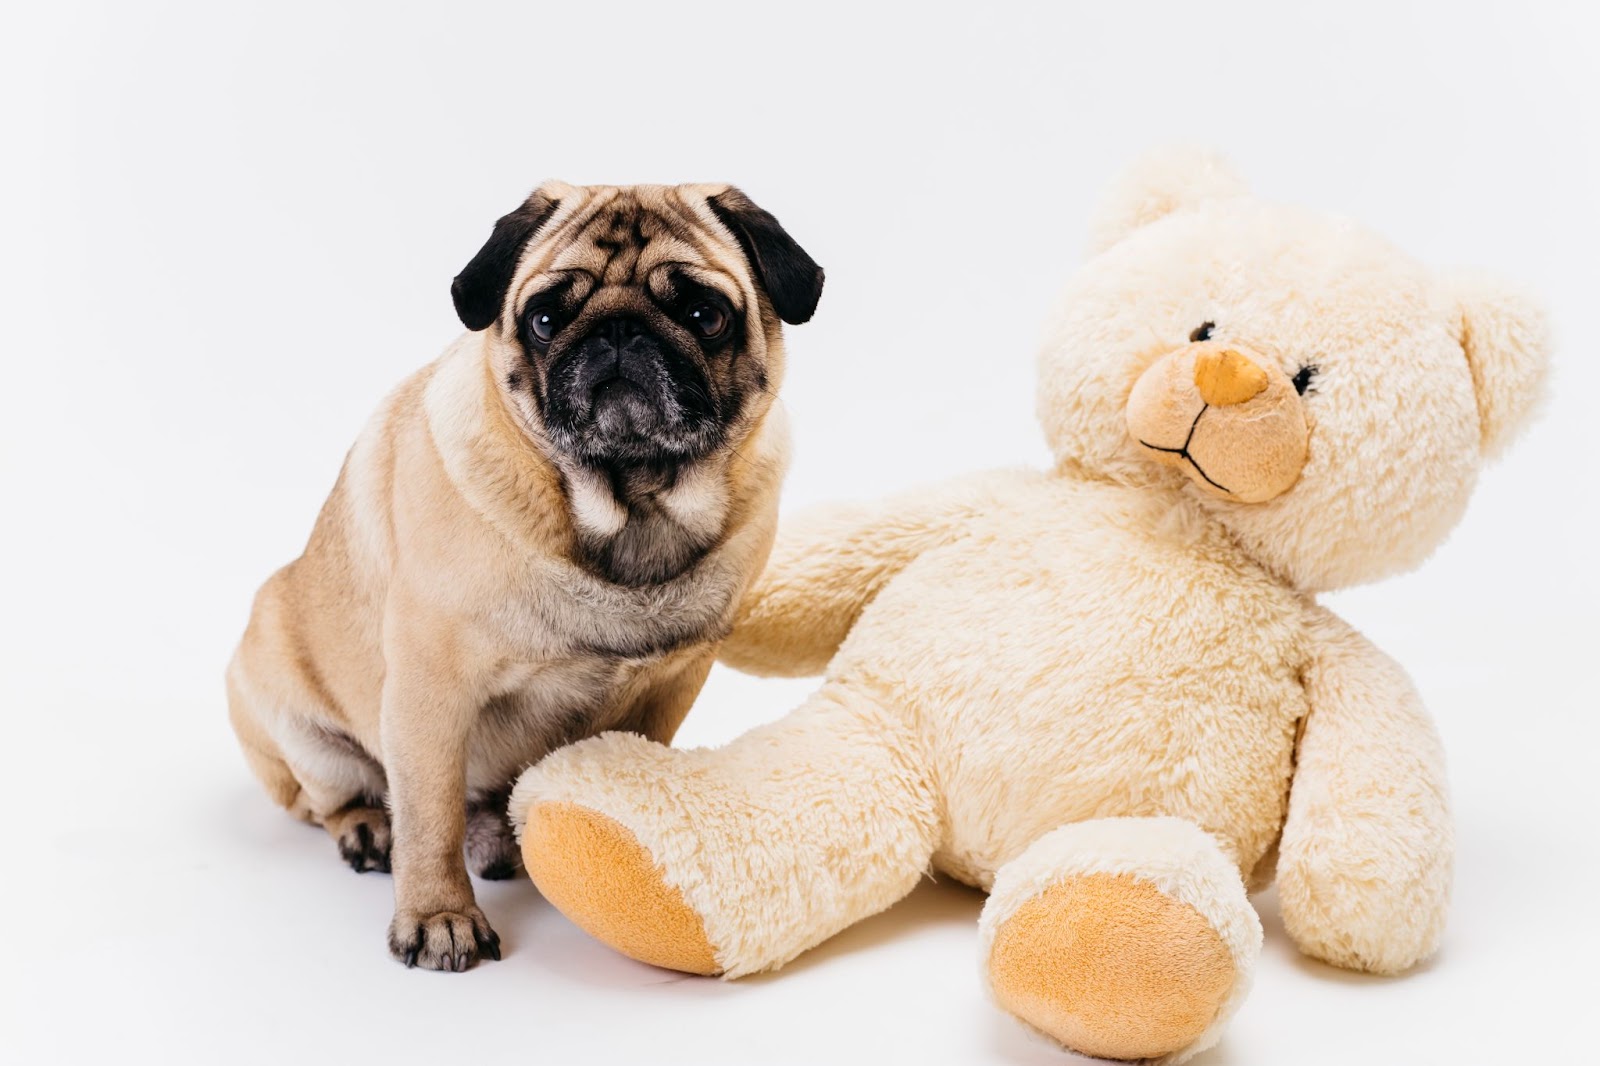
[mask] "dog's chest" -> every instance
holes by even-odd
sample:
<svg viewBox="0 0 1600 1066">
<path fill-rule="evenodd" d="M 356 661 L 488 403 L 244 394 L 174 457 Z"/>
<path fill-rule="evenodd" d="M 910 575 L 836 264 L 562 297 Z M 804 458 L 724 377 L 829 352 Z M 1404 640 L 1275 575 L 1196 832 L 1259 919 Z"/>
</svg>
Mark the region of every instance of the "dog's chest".
<svg viewBox="0 0 1600 1066">
<path fill-rule="evenodd" d="M 609 728 L 625 725 L 626 690 L 648 664 L 607 660 L 593 655 L 507 665 L 499 671 L 493 696 L 481 707 L 470 738 L 467 771 L 469 788 L 481 793 L 500 789 L 518 773 L 553 749 Z"/>
<path fill-rule="evenodd" d="M 530 560 L 525 571 L 481 622 L 485 636 L 503 649 L 502 659 L 508 666 L 507 689 L 545 684 L 578 688 L 604 665 L 607 677 L 621 667 L 645 666 L 692 645 L 719 640 L 727 633 L 744 577 L 736 559 L 714 550 L 685 572 L 667 581 L 634 587 L 615 583 L 576 563 L 547 556 Z M 569 673 L 575 679 L 572 685 L 557 682 Z"/>
<path fill-rule="evenodd" d="M 733 575 L 713 566 L 706 573 L 647 589 L 625 589 L 570 568 L 546 567 L 536 591 L 517 597 L 500 618 L 497 637 L 507 649 L 490 697 L 480 711 L 471 739 L 468 762 L 469 788 L 493 792 L 551 750 L 606 730 L 630 727 L 630 714 L 648 694 L 655 674 L 666 682 L 686 654 L 725 635 L 738 584 Z"/>
</svg>

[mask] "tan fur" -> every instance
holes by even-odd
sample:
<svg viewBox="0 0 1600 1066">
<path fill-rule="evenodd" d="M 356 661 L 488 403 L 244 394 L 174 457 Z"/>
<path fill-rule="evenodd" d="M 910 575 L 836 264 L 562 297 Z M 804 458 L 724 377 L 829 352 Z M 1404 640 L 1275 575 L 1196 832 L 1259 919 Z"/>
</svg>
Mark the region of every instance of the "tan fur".
<svg viewBox="0 0 1600 1066">
<path fill-rule="evenodd" d="M 249 763 L 275 801 L 336 834 L 376 833 L 386 799 L 392 815 L 396 908 L 390 943 L 425 965 L 458 970 L 498 946 L 474 900 L 463 856 L 467 799 L 506 789 L 520 771 L 562 743 L 609 728 L 669 741 L 705 678 L 742 592 L 768 556 L 787 439 L 772 393 L 783 374 L 781 331 L 733 237 L 704 206 L 723 186 L 584 188 L 550 185 L 561 207 L 522 255 L 506 306 L 559 269 L 623 301 L 664 262 L 686 264 L 749 313 L 740 357 L 765 368 L 766 386 L 750 397 L 722 447 L 685 468 L 657 502 L 679 527 L 708 544 L 696 563 L 668 580 L 630 588 L 597 575 L 577 551 L 581 535 L 617 531 L 606 490 L 586 483 L 549 445 L 527 393 L 508 384 L 524 366 L 510 323 L 459 338 L 436 362 L 408 378 L 384 402 L 354 445 L 302 555 L 266 581 L 228 672 L 230 715 Z M 607 251 L 613 217 L 635 221 L 644 238 Z"/>
</svg>

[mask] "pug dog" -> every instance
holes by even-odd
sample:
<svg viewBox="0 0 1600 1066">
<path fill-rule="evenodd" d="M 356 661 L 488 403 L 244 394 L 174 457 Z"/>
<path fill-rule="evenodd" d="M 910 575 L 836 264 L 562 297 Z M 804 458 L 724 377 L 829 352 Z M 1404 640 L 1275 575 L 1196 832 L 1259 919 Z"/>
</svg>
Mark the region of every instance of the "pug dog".
<svg viewBox="0 0 1600 1066">
<path fill-rule="evenodd" d="M 821 297 L 824 272 L 772 216 L 730 185 L 584 187 L 547 182 L 501 220 L 451 288 L 466 334 L 388 395 L 356 441 L 299 557 L 265 582 L 226 675 L 230 717 L 249 765 L 277 804 L 326 830 L 355 871 L 393 871 L 395 899 L 388 950 L 405 965 L 457 972 L 500 955 L 500 941 L 476 903 L 468 869 L 485 878 L 513 877 L 520 860 L 503 808 L 518 773 L 557 746 L 611 729 L 669 742 L 703 683 L 743 592 L 762 568 L 772 543 L 788 441 L 775 392 L 784 372 L 782 325 L 807 322 Z"/>
</svg>

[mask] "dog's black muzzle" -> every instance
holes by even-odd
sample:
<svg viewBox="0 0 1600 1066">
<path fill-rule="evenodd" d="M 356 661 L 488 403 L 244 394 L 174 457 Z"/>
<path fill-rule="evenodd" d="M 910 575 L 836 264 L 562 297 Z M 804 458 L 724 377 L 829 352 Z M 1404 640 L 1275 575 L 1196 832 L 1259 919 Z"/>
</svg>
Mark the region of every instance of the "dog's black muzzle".
<svg viewBox="0 0 1600 1066">
<path fill-rule="evenodd" d="M 599 321 L 587 334 L 567 347 L 552 369 L 551 406 L 555 424 L 578 454 L 587 459 L 646 461 L 688 456 L 703 449 L 717 419 L 704 376 L 692 361 L 635 316 L 621 315 Z"/>
</svg>

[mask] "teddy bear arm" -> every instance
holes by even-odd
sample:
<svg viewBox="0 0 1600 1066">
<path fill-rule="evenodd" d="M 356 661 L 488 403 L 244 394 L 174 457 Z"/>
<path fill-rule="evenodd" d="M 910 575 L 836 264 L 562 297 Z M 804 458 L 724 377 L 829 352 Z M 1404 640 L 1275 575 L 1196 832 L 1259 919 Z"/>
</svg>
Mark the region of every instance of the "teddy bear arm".
<svg viewBox="0 0 1600 1066">
<path fill-rule="evenodd" d="M 912 491 L 868 504 L 833 505 L 814 509 L 784 524 L 767 565 L 743 599 L 733 630 L 719 652 L 724 662 L 744 672 L 768 676 L 808 676 L 822 673 L 868 604 L 891 581 L 921 554 L 957 539 L 972 520 L 1015 499 L 1042 476 L 1035 472 L 998 470 Z"/>
<path fill-rule="evenodd" d="M 1277 871 L 1280 901 L 1287 930 L 1303 952 L 1342 967 L 1386 974 L 1401 972 L 1432 954 L 1439 942 L 1447 910 L 1453 860 L 1453 838 L 1442 744 L 1405 670 L 1331 613 L 1318 608 L 1310 621 L 1316 651 L 1303 679 L 1310 707 L 1299 746 Z"/>
</svg>

